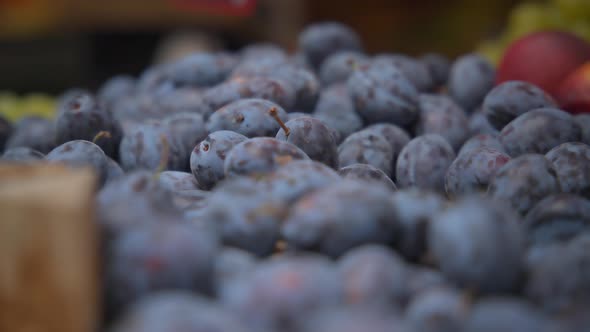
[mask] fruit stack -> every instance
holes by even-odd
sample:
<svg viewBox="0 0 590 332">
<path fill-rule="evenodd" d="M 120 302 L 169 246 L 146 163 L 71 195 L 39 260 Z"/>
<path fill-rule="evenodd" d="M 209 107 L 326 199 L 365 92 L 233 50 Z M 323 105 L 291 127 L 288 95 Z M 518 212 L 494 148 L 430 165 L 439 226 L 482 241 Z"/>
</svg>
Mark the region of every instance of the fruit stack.
<svg viewBox="0 0 590 332">
<path fill-rule="evenodd" d="M 480 55 L 468 54 L 451 61 L 435 53 L 416 58 L 394 53 L 370 55 L 364 52 L 360 37 L 350 28 L 337 22 L 311 24 L 300 34 L 298 51 L 293 55 L 272 44 L 253 44 L 236 53 L 197 53 L 172 63 L 148 68 L 140 77 L 116 76 L 96 91 L 73 89 L 61 96 L 55 119 L 30 117 L 0 126 L 3 163 L 24 164 L 54 163 L 94 169 L 99 181 L 96 190 L 96 223 L 101 230 L 104 330 L 116 332 L 241 331 L 271 332 L 376 331 L 432 332 L 447 331 L 586 331 L 590 323 L 590 145 L 590 115 L 566 113 L 547 88 L 524 77 L 509 79 L 521 67 L 510 61 L 533 62 L 538 53 L 523 59 L 513 53 L 499 71 Z M 588 59 L 584 46 L 563 50 L 561 59 Z"/>
<path fill-rule="evenodd" d="M 590 42 L 590 1 L 584 0 L 541 0 L 539 1 L 524 1 L 514 7 L 510 14 L 506 27 L 499 37 L 481 43 L 479 50 L 495 63 L 501 58 L 506 48 L 515 40 L 534 32 L 549 30 L 557 30 L 570 32 Z"/>
</svg>

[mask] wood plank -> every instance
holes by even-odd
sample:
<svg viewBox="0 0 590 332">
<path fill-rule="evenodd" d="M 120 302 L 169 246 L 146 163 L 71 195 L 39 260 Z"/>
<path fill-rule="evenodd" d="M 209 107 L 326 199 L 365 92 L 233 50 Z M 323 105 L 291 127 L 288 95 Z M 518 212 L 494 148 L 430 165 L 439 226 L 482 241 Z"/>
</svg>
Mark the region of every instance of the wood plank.
<svg viewBox="0 0 590 332">
<path fill-rule="evenodd" d="M 93 200 L 96 177 L 88 170 L 70 170 L 60 166 L 0 166 L 0 331 L 21 332 L 92 332 L 97 330 L 98 316 L 98 267 L 97 234 L 93 220 Z"/>
</svg>

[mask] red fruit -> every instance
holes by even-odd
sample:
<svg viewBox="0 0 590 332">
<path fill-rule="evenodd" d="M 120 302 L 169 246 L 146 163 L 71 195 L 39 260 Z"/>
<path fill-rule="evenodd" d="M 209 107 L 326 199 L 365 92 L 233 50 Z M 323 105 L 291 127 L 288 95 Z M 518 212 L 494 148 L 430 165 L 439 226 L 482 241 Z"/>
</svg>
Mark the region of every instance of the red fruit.
<svg viewBox="0 0 590 332">
<path fill-rule="evenodd" d="M 497 84 L 507 81 L 514 80 L 526 81 L 536 85 L 556 97 L 561 83 L 570 73 L 590 59 L 590 44 L 578 37 L 570 33 L 558 31 L 544 31 L 528 35 L 514 42 L 509 46 L 501 60 L 497 73 Z"/>
<path fill-rule="evenodd" d="M 561 107 L 571 113 L 577 114 L 578 113 L 586 113 L 590 112 L 590 62 L 587 62 L 572 73 L 563 81 L 558 92 L 557 99 Z"/>
</svg>

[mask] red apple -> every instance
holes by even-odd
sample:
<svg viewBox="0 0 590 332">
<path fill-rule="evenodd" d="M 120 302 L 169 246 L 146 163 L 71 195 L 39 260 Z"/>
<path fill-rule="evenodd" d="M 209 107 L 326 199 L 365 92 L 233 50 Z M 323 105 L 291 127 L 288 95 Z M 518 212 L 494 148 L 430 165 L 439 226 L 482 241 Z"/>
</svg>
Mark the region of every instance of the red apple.
<svg viewBox="0 0 590 332">
<path fill-rule="evenodd" d="M 500 63 L 497 73 L 497 84 L 507 81 L 516 80 L 526 81 L 536 85 L 556 97 L 561 83 L 570 73 L 590 59 L 590 44 L 578 37 L 570 33 L 558 31 L 544 31 L 530 34 L 512 43 L 507 49 Z"/>
<path fill-rule="evenodd" d="M 590 112 L 590 62 L 587 62 L 572 73 L 562 82 L 558 91 L 557 99 L 563 109 L 575 114 L 580 113 L 586 113 Z"/>
</svg>

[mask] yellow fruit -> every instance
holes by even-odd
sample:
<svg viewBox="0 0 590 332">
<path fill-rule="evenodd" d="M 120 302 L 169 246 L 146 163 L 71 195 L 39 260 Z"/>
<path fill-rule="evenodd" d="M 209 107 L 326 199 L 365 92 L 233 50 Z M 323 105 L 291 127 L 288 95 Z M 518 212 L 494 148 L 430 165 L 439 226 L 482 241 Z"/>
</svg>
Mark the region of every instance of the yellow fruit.
<svg viewBox="0 0 590 332">
<path fill-rule="evenodd" d="M 508 20 L 508 23 L 502 35 L 493 40 L 481 43 L 477 50 L 495 64 L 501 56 L 505 49 L 511 42 L 528 34 L 542 30 L 557 29 L 574 33 L 590 42 L 590 0 L 553 0 L 542 3 L 526 3 L 518 5 L 512 11 Z"/>
<path fill-rule="evenodd" d="M 590 22 L 590 1 L 586 0 L 553 0 L 552 3 L 556 5 L 557 10 L 561 13 L 563 17 L 569 20 L 583 21 Z"/>
<path fill-rule="evenodd" d="M 496 64 L 498 63 L 503 53 L 505 46 L 498 41 L 486 41 L 481 44 L 477 50 L 477 52 L 489 60 L 491 63 Z"/>
<path fill-rule="evenodd" d="M 571 31 L 580 37 L 590 42 L 590 21 L 578 21 L 573 24 L 571 28 Z"/>
<path fill-rule="evenodd" d="M 24 97 L 20 97 L 15 94 L 8 92 L 2 92 L 0 95 L 0 113 L 5 117 L 11 121 L 16 121 L 25 116 L 29 116 L 33 115 L 47 118 L 51 118 L 55 115 L 56 103 L 54 98 L 43 94 L 31 94 Z"/>
<path fill-rule="evenodd" d="M 559 18 L 554 9 L 546 4 L 525 3 L 516 7 L 512 12 L 510 16 L 506 33 L 510 40 L 514 40 L 530 33 L 544 29 L 555 28 L 559 23 Z"/>
</svg>

